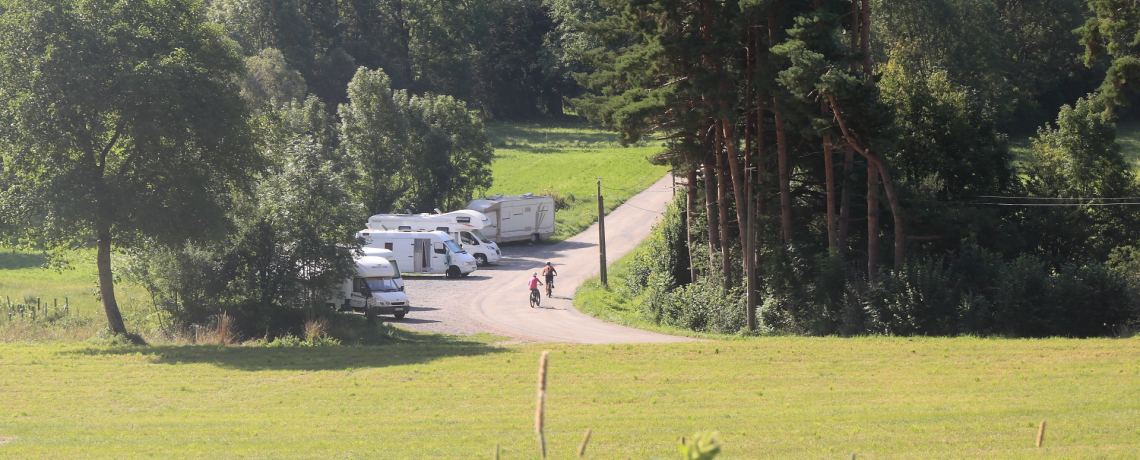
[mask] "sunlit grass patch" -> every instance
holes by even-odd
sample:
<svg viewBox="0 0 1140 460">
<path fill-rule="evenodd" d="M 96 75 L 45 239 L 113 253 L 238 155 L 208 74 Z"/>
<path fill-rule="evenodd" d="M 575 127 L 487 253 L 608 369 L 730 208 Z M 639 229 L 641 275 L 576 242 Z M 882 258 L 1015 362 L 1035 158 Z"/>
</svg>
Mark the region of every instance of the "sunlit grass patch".
<svg viewBox="0 0 1140 460">
<path fill-rule="evenodd" d="M 546 435 L 552 458 L 572 458 L 586 428 L 593 430 L 586 458 L 676 458 L 676 440 L 700 430 L 718 430 L 725 446 L 722 458 L 981 458 L 1135 458 L 1140 452 L 1140 430 L 1134 422 L 1140 410 L 1140 340 L 1011 340 L 963 338 L 775 338 L 671 344 L 491 346 L 482 340 L 441 336 L 422 336 L 382 346 L 287 348 L 168 345 L 114 346 L 88 344 L 0 344 L 0 390 L 6 397 L 0 416 L 0 437 L 14 439 L 0 448 L 0 456 L 13 458 L 104 457 L 308 458 L 375 457 L 379 451 L 387 458 L 490 458 L 494 444 L 503 446 L 502 458 L 537 458 L 533 428 L 535 375 L 539 352 L 551 350 L 546 403 Z M 1037 427 L 1043 418 L 1049 422 L 1043 449 L 1034 448 Z"/>
<path fill-rule="evenodd" d="M 102 332 L 106 327 L 104 312 L 97 295 L 97 275 L 93 250 L 79 250 L 66 253 L 70 268 L 60 271 L 40 267 L 48 260 L 41 253 L 20 251 L 0 250 L 0 341 L 21 340 L 85 340 Z M 116 284 L 116 298 L 130 330 L 146 329 L 155 324 L 155 311 L 145 290 L 129 283 L 121 282 Z M 32 313 L 37 301 L 41 311 Z"/>
<path fill-rule="evenodd" d="M 604 205 L 608 212 L 665 175 L 669 168 L 650 164 L 648 159 L 662 150 L 658 142 L 644 141 L 625 149 L 618 144 L 616 135 L 575 121 L 552 122 L 530 124 L 494 124 L 489 127 L 491 143 L 496 147 L 493 167 L 494 184 L 487 194 L 553 194 L 563 199 L 568 207 L 556 212 L 556 241 L 575 235 L 597 220 L 597 178 L 602 178 Z"/>
</svg>

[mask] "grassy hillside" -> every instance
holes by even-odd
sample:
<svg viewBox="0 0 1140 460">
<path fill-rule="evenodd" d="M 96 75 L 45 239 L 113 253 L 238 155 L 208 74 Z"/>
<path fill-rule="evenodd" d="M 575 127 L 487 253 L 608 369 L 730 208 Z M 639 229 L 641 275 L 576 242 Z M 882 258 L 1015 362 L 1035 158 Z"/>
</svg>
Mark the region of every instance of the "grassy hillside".
<svg viewBox="0 0 1140 460">
<path fill-rule="evenodd" d="M 456 340 L 422 335 L 418 340 L 377 347 L 315 347 L 291 348 L 188 346 L 123 347 L 81 344 L 0 344 L 0 390 L 6 397 L 0 416 L 0 458 L 116 457 L 273 458 L 490 458 L 494 444 L 502 445 L 504 459 L 538 458 L 533 430 L 536 363 L 542 349 L 551 349 L 547 398 L 547 437 L 552 459 L 572 458 L 586 428 L 594 430 L 585 458 L 677 459 L 676 440 L 700 430 L 718 430 L 725 445 L 722 459 L 767 458 L 982 458 L 1136 458 L 1140 453 L 1136 414 L 1140 412 L 1140 340 L 1024 340 L 859 338 L 783 338 L 662 345 L 563 345 L 495 347 L 488 336 Z M 1044 449 L 1034 448 L 1037 426 L 1048 419 Z"/>
<path fill-rule="evenodd" d="M 582 231 L 596 220 L 597 206 L 596 178 L 601 177 L 607 212 L 665 175 L 668 167 L 651 165 L 646 159 L 662 151 L 659 143 L 650 141 L 626 148 L 620 146 L 615 135 L 579 122 L 563 122 L 525 124 L 489 124 L 489 137 L 495 149 L 493 167 L 494 184 L 487 194 L 552 194 L 563 198 L 568 208 L 556 211 L 556 241 L 571 236 Z"/>
</svg>

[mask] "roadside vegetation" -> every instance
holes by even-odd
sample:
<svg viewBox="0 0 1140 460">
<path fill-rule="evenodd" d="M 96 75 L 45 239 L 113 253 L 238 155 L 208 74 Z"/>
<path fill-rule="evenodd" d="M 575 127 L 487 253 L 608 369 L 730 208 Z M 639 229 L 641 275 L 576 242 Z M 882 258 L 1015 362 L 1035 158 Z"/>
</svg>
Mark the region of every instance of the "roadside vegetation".
<svg viewBox="0 0 1140 460">
<path fill-rule="evenodd" d="M 610 211 L 664 176 L 669 168 L 649 163 L 649 158 L 661 152 L 660 142 L 646 138 L 629 147 L 621 147 L 617 135 L 591 126 L 579 118 L 537 123 L 496 123 L 488 126 L 488 137 L 496 152 L 491 168 L 495 180 L 486 195 L 531 193 L 554 195 L 556 202 L 556 233 L 552 240 L 559 241 L 579 233 L 597 221 L 597 178 L 602 178 L 602 190 L 606 212 Z"/>
<path fill-rule="evenodd" d="M 539 457 L 533 428 L 536 363 L 541 350 L 550 349 L 545 430 L 550 458 L 573 458 L 587 428 L 593 430 L 584 458 L 677 458 L 677 439 L 704 430 L 717 431 L 724 446 L 718 459 L 773 458 L 973 458 L 1132 458 L 1140 453 L 1133 416 L 1140 408 L 1139 340 L 997 340 L 970 338 L 770 338 L 757 341 L 585 346 L 561 344 L 499 347 L 489 344 L 502 338 L 479 336 L 463 338 L 418 335 L 376 347 L 128 346 L 92 343 L 0 344 L 0 390 L 7 396 L 0 422 L 0 455 L 15 458 L 156 456 L 312 458 L 317 457 L 370 457 L 381 451 L 394 458 L 491 458 L 497 442 L 503 459 Z M 1048 421 L 1043 448 L 1033 447 L 1040 421 Z"/>
</svg>

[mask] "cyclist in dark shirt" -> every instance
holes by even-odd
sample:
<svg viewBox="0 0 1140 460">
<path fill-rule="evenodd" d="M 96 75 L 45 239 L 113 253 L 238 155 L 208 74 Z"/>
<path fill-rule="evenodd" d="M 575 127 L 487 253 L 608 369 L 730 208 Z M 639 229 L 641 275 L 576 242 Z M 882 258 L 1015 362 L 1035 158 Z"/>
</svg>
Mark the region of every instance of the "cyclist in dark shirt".
<svg viewBox="0 0 1140 460">
<path fill-rule="evenodd" d="M 546 282 L 547 286 L 547 293 L 549 298 L 552 294 L 552 291 L 554 287 L 553 282 L 555 276 L 557 276 L 557 272 L 549 261 L 548 261 L 542 272 L 545 277 Z"/>
</svg>

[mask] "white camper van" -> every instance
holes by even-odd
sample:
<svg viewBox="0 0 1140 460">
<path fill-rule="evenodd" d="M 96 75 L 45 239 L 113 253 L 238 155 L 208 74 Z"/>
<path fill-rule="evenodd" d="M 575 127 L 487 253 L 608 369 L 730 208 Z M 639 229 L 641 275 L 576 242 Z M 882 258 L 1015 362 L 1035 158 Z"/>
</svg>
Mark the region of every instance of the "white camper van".
<svg viewBox="0 0 1140 460">
<path fill-rule="evenodd" d="M 501 252 L 497 245 L 479 231 L 491 223 L 486 216 L 479 212 L 465 209 L 447 213 L 427 214 L 379 214 L 370 217 L 367 225 L 369 229 L 408 231 L 443 231 L 460 243 L 462 249 L 472 256 L 479 266 L 496 263 L 501 259 Z"/>
<path fill-rule="evenodd" d="M 363 239 L 363 246 L 386 249 L 394 253 L 392 260 L 398 262 L 404 273 L 445 274 L 449 277 L 467 276 L 475 270 L 477 266 L 475 259 L 460 248 L 450 236 L 440 231 L 423 232 L 395 231 L 365 229 L 357 232 L 357 237 Z"/>
<path fill-rule="evenodd" d="M 404 291 L 404 281 L 393 251 L 380 248 L 368 247 L 366 246 L 361 248 L 365 256 L 375 256 L 384 258 L 390 262 L 394 271 L 393 279 L 400 291 Z"/>
<path fill-rule="evenodd" d="M 399 276 L 399 270 L 384 257 L 366 255 L 356 259 L 355 275 L 343 283 L 339 297 L 329 300 L 328 305 L 341 311 L 354 311 L 366 313 L 370 309 L 379 314 L 391 314 L 398 318 L 403 318 L 409 311 L 410 307 L 408 299 L 402 289 L 402 279 L 398 286 L 396 280 Z"/>
<path fill-rule="evenodd" d="M 507 196 L 499 195 L 473 200 L 468 204 L 467 208 L 485 214 L 491 224 L 483 228 L 483 233 L 494 242 L 504 242 L 528 240 L 532 242 L 555 235 L 555 206 L 552 196 L 538 196 L 529 194 Z"/>
</svg>

